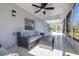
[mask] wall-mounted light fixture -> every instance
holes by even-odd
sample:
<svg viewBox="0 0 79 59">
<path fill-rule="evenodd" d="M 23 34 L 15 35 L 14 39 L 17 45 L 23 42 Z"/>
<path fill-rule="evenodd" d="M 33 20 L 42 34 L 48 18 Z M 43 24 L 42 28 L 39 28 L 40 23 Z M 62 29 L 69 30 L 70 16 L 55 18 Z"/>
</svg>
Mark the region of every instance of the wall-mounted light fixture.
<svg viewBox="0 0 79 59">
<path fill-rule="evenodd" d="M 12 16 L 15 16 L 16 18 L 16 11 L 14 10 L 12 10 Z"/>
</svg>

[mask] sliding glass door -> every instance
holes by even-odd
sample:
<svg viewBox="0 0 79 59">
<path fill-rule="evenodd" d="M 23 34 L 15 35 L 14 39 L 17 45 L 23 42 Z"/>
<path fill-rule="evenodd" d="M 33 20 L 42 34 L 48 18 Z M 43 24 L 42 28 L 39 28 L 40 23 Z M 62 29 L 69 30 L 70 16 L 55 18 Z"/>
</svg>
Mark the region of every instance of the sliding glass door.
<svg viewBox="0 0 79 59">
<path fill-rule="evenodd" d="M 53 22 L 55 23 L 50 23 L 49 25 L 49 29 L 54 33 L 62 33 L 62 25 L 64 25 L 60 22 Z"/>
</svg>

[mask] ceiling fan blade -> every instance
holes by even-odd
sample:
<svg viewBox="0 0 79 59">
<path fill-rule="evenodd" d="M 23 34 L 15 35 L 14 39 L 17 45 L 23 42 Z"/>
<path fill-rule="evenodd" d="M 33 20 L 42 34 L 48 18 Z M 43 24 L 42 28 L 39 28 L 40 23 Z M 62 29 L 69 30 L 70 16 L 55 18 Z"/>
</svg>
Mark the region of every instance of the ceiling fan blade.
<svg viewBox="0 0 79 59">
<path fill-rule="evenodd" d="M 43 9 L 49 10 L 53 10 L 55 8 L 53 7 L 48 7 Z"/>
<path fill-rule="evenodd" d="M 42 6 L 45 6 L 49 3 L 41 3 Z"/>
<path fill-rule="evenodd" d="M 41 7 L 34 4 L 32 4 L 32 6 L 40 8 Z"/>
<path fill-rule="evenodd" d="M 41 3 L 41 8 L 40 6 L 41 9 L 45 8 L 48 3 Z"/>
<path fill-rule="evenodd" d="M 34 13 L 36 13 L 42 10 L 39 10 Z"/>
<path fill-rule="evenodd" d="M 43 11 L 43 14 L 46 15 L 46 13 L 47 12 Z"/>
</svg>

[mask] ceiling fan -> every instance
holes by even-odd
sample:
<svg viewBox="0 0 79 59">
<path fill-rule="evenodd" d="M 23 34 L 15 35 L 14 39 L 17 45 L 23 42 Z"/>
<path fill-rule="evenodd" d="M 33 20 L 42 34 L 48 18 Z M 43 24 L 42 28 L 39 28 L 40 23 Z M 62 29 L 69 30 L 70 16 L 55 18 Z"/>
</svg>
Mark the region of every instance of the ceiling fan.
<svg viewBox="0 0 79 59">
<path fill-rule="evenodd" d="M 36 13 L 37 13 L 43 9 L 44 9 L 43 14 L 46 15 L 46 11 L 44 10 L 53 10 L 55 8 L 53 7 L 45 7 L 49 4 L 47 3 L 41 3 L 41 6 L 40 6 L 33 4 L 31 5 L 40 9 L 35 12 Z"/>
</svg>

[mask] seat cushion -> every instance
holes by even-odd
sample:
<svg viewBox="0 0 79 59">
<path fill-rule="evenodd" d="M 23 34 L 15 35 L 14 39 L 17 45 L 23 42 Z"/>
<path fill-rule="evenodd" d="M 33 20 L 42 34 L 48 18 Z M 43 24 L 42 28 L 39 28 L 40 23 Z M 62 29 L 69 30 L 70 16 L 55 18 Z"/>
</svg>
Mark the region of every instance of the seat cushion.
<svg viewBox="0 0 79 59">
<path fill-rule="evenodd" d="M 28 39 L 29 41 L 29 43 L 31 43 L 37 40 L 43 36 L 39 35 L 36 35 L 34 36 L 33 36 Z"/>
</svg>

